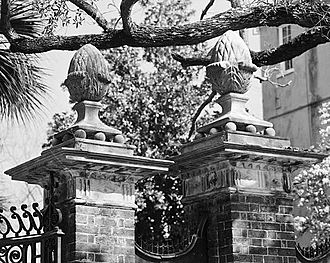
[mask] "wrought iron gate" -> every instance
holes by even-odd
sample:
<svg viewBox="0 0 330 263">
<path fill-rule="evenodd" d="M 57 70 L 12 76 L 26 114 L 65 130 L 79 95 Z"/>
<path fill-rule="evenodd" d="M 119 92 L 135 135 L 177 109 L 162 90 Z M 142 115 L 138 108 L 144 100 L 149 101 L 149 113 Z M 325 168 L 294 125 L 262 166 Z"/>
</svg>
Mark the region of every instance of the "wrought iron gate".
<svg viewBox="0 0 330 263">
<path fill-rule="evenodd" d="M 10 212 L 6 213 L 0 208 L 0 263 L 61 263 L 61 241 L 63 233 L 58 226 L 61 222 L 62 218 L 60 210 L 55 207 L 56 198 L 54 194 L 54 190 L 57 186 L 54 182 L 53 176 L 51 174 L 49 186 L 45 187 L 48 193 L 48 197 L 45 200 L 46 207 L 40 211 L 37 203 L 32 204 L 32 211 L 29 210 L 27 205 L 23 204 L 20 208 L 21 212 L 14 206 L 10 207 Z"/>
</svg>

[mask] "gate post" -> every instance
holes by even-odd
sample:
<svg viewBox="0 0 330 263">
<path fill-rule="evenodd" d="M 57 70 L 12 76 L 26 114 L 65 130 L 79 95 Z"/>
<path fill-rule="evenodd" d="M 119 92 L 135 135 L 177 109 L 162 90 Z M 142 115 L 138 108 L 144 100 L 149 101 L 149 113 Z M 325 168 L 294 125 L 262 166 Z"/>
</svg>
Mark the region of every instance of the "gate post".
<svg viewBox="0 0 330 263">
<path fill-rule="evenodd" d="M 71 100 L 78 101 L 74 108 L 78 113 L 78 118 L 74 125 L 66 130 L 54 135 L 53 146 L 43 152 L 40 156 L 5 172 L 14 179 L 44 186 L 51 173 L 59 185 L 55 190 L 57 208 L 61 210 L 63 217 L 60 227 L 65 234 L 62 244 L 62 263 L 85 262 L 135 263 L 134 217 L 135 207 L 135 182 L 140 178 L 160 172 L 166 172 L 173 162 L 134 156 L 134 147 L 126 144 L 123 136 L 120 131 L 104 124 L 99 120 L 98 113 L 102 105 L 98 102 L 106 91 L 106 85 L 109 81 L 107 74 L 108 67 L 102 56 L 96 48 L 90 45 L 86 45 L 77 51 L 71 62 L 68 77 L 65 83 L 69 88 Z"/>
<path fill-rule="evenodd" d="M 291 150 L 271 147 L 269 143 L 262 143 L 270 140 L 280 142 L 281 138 L 256 135 L 240 132 L 225 131 L 193 142 L 183 148 L 183 153 L 175 159 L 176 163 L 173 169 L 182 179 L 184 196 L 183 201 L 188 218 L 196 218 L 204 214 L 208 214 L 208 229 L 207 234 L 209 263 L 230 262 L 274 262 L 279 263 L 296 262 L 295 251 L 295 238 L 293 226 L 293 199 L 290 193 L 290 189 L 292 172 L 303 162 L 315 162 L 320 156 L 310 153 L 295 152 Z M 245 144 L 241 143 L 244 138 Z M 255 139 L 260 141 L 256 143 Z"/>
<path fill-rule="evenodd" d="M 182 180 L 184 197 L 183 201 L 188 218 L 198 218 L 202 214 L 208 214 L 208 263 L 247 262 L 262 262 L 287 263 L 296 262 L 295 239 L 293 224 L 293 199 L 291 193 L 291 181 L 293 174 L 298 168 L 322 160 L 326 155 L 291 148 L 290 140 L 275 136 L 275 131 L 272 123 L 257 118 L 246 112 L 246 103 L 249 99 L 243 94 L 247 91 L 249 84 L 249 79 L 256 68 L 252 63 L 250 53 L 243 40 L 229 30 L 219 40 L 210 53 L 212 63 L 206 67 L 206 74 L 212 83 L 213 91 L 219 93 L 220 97 L 216 102 L 221 106 L 222 111 L 218 119 L 198 129 L 194 141 L 182 147 L 181 155 L 174 158 L 175 164 L 171 169 L 173 173 L 180 176 Z"/>
<path fill-rule="evenodd" d="M 188 218 L 197 218 L 204 214 L 208 214 L 208 229 L 207 233 L 208 249 L 209 263 L 230 262 L 272 262 L 281 263 L 296 262 L 295 237 L 293 223 L 293 198 L 291 193 L 291 180 L 294 174 L 300 167 L 317 162 L 326 156 L 317 153 L 295 150 L 291 147 L 289 140 L 274 136 L 255 134 L 245 131 L 221 130 L 218 126 L 215 135 L 205 131 L 203 138 L 199 138 L 183 147 L 182 154 L 174 159 L 175 165 L 171 168 L 173 173 L 180 176 L 182 180 L 184 197 L 183 202 Z"/>
<path fill-rule="evenodd" d="M 124 149 L 128 151 L 126 145 L 118 143 L 103 142 L 87 139 L 73 138 L 63 143 L 44 151 L 42 155 L 7 171 L 7 174 L 11 175 L 13 179 L 44 186 L 51 173 L 60 186 L 54 191 L 58 199 L 56 204 L 63 214 L 62 222 L 59 226 L 65 234 L 62 240 L 62 262 L 103 262 L 126 263 L 135 262 L 134 215 L 135 209 L 134 196 L 135 182 L 140 178 L 154 173 L 167 171 L 170 162 L 133 156 L 132 154 L 122 154 Z"/>
</svg>

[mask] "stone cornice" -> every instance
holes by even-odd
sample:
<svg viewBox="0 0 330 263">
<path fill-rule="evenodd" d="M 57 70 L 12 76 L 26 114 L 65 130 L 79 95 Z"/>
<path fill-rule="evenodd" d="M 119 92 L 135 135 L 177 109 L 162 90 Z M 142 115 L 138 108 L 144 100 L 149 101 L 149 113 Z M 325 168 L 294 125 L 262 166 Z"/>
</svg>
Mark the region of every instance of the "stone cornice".
<svg viewBox="0 0 330 263">
<path fill-rule="evenodd" d="M 144 157 L 127 155 L 115 153 L 93 152 L 70 148 L 62 147 L 47 150 L 43 152 L 41 156 L 35 158 L 4 172 L 15 180 L 25 181 L 30 183 L 41 184 L 42 182 L 42 177 L 47 175 L 51 171 L 84 170 L 93 170 L 105 172 L 109 171 L 124 175 L 131 177 L 138 177 L 138 178 L 159 172 L 166 172 L 173 163 L 173 161 L 154 159 Z"/>
<path fill-rule="evenodd" d="M 237 132 L 224 132 L 226 133 L 221 133 L 197 140 L 185 146 L 184 147 L 182 155 L 172 158 L 175 163 L 172 169 L 191 169 L 196 166 L 197 167 L 201 165 L 201 163 L 208 163 L 213 161 L 232 160 L 264 160 L 268 162 L 280 162 L 284 164 L 306 165 L 320 161 L 328 155 L 309 151 L 301 150 L 285 145 L 286 139 L 274 137 L 255 135 L 248 135 Z M 235 135 L 233 140 L 229 139 L 231 135 Z M 244 136 L 249 136 L 249 138 L 241 140 Z"/>
</svg>

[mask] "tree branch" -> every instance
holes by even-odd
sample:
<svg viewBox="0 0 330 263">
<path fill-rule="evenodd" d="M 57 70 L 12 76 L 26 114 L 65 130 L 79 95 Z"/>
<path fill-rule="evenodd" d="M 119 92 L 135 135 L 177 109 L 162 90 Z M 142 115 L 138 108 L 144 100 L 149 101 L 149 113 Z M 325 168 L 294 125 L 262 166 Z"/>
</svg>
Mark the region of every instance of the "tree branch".
<svg viewBox="0 0 330 263">
<path fill-rule="evenodd" d="M 209 96 L 199 107 L 194 115 L 192 119 L 192 122 L 188 137 L 188 141 L 196 130 L 196 122 L 203 109 L 209 104 L 216 95 L 217 93 L 216 91 L 212 90 L 212 92 Z"/>
<path fill-rule="evenodd" d="M 139 0 L 122 0 L 120 7 L 121 13 L 121 17 L 122 19 L 124 32 L 127 34 L 130 34 L 131 30 L 132 23 L 131 18 L 131 12 L 133 5 Z"/>
<path fill-rule="evenodd" d="M 210 8 L 211 8 L 215 1 L 216 0 L 210 0 L 205 8 L 202 12 L 200 19 L 201 21 L 207 13 Z"/>
<path fill-rule="evenodd" d="M 292 59 L 302 54 L 308 50 L 317 46 L 325 43 L 330 42 L 330 27 L 321 26 L 315 27 L 297 36 L 287 43 L 275 48 L 268 49 L 260 52 L 250 51 L 251 53 L 253 63 L 258 66 L 274 65 L 283 61 Z M 206 66 L 212 62 L 209 57 L 184 57 L 179 54 L 176 53 L 172 54 L 173 60 L 174 59 L 181 63 L 182 67 L 197 66 Z"/>
<path fill-rule="evenodd" d="M 12 42 L 10 48 L 12 52 L 31 53 L 40 53 L 52 50 L 69 50 L 73 51 L 78 49 L 86 44 L 91 44 L 100 49 L 104 49 L 122 46 L 129 42 L 126 35 L 124 34 L 122 30 L 110 30 L 109 32 L 102 34 L 96 34 L 73 36 L 50 36 L 37 38 L 32 40 L 28 39 L 23 39 L 16 41 Z"/>
<path fill-rule="evenodd" d="M 278 26 L 282 24 L 297 24 L 304 27 L 312 27 L 316 25 L 330 25 L 330 9 L 328 5 L 322 4 L 299 3 L 286 6 L 282 5 L 268 5 L 249 8 L 245 7 L 232 9 L 228 11 L 200 21 L 180 26 L 166 27 L 136 26 L 132 28 L 129 34 L 123 30 L 110 30 L 103 34 L 73 36 L 45 37 L 30 40 L 26 39 L 23 40 L 11 41 L 11 49 L 13 52 L 32 53 L 37 53 L 44 52 L 55 49 L 62 50 L 75 50 L 79 48 L 84 44 L 89 43 L 94 45 L 100 49 L 106 49 L 126 45 L 136 47 L 154 47 L 171 46 L 190 45 L 197 44 L 221 35 L 229 30 L 236 30 L 261 26 Z M 126 0 L 131 4 L 137 0 Z M 321 42 L 324 43 L 324 38 Z M 315 45 L 318 42 L 314 41 Z"/>
<path fill-rule="evenodd" d="M 254 64 L 258 66 L 273 65 L 279 63 L 283 61 L 292 59 L 302 54 L 308 50 L 322 44 L 326 43 L 330 41 L 330 26 L 319 26 L 311 29 L 301 34 L 294 38 L 289 42 L 278 47 L 258 52 L 251 51 L 252 60 Z"/>
<path fill-rule="evenodd" d="M 212 63 L 210 58 L 208 57 L 184 57 L 181 55 L 177 53 L 172 53 L 172 58 L 179 62 L 180 62 L 182 67 L 184 68 L 192 66 L 206 66 Z"/>
<path fill-rule="evenodd" d="M 81 9 L 95 21 L 103 30 L 107 32 L 108 31 L 111 29 L 111 25 L 108 22 L 98 10 L 93 6 L 87 2 L 83 0 L 68 0 L 72 3 Z"/>
</svg>

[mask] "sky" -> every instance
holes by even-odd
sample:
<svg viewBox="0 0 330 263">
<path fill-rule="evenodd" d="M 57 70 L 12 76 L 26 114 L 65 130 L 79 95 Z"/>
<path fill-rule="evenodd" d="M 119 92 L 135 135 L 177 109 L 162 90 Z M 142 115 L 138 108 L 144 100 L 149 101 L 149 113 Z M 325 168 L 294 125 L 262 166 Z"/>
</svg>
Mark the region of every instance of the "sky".
<svg viewBox="0 0 330 263">
<path fill-rule="evenodd" d="M 51 119 L 54 113 L 69 110 L 73 106 L 68 103 L 69 99 L 69 94 L 61 86 L 66 77 L 69 64 L 74 52 L 60 51 L 50 51 L 41 55 L 41 61 L 40 65 L 46 69 L 48 74 L 44 81 L 50 87 L 50 91 L 44 101 L 44 111 L 39 113 L 33 121 L 29 122 L 24 126 L 10 123 L 7 121 L 0 123 L 0 192 L 8 196 L 17 203 L 25 202 L 28 196 L 28 203 L 32 200 L 41 202 L 42 191 L 33 186 L 32 190 L 27 188 L 26 184 L 22 183 L 11 182 L 8 176 L 3 175 L 3 171 L 40 155 L 42 143 L 46 141 L 46 136 L 47 124 Z M 251 113 L 262 118 L 261 89 L 260 84 L 255 80 L 251 86 L 248 95 L 251 99 L 248 104 Z M 73 28 L 59 30 L 58 34 L 64 34 L 69 35 L 89 33 L 97 33 L 101 32 L 100 28 L 87 21 L 83 26 L 77 29 Z M 208 12 L 208 16 L 224 11 L 230 7 L 230 1 L 218 0 Z M 249 35 L 250 48 L 257 51 L 260 47 L 258 37 L 252 31 Z M 204 6 L 208 1 L 193 0 L 193 8 L 197 10 L 196 19 L 197 20 Z M 133 21 L 139 17 L 140 9 L 133 10 Z M 211 47 L 215 40 L 209 42 Z M 106 14 L 112 15 L 113 11 Z M 1 188 L 1 184 L 6 186 Z"/>
</svg>

